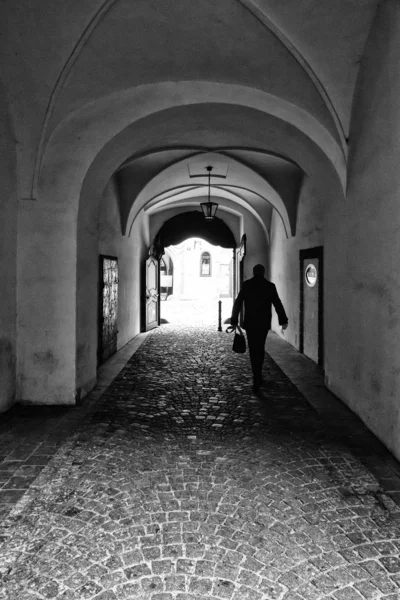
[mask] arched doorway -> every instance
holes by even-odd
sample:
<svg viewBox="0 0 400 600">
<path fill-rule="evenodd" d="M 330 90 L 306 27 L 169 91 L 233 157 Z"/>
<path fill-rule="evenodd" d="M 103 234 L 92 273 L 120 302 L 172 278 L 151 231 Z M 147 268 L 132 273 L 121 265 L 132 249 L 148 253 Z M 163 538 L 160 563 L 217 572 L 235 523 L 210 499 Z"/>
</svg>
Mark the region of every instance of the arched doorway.
<svg viewBox="0 0 400 600">
<path fill-rule="evenodd" d="M 233 233 L 223 219 L 216 217 L 209 221 L 204 219 L 203 214 L 199 211 L 191 211 L 177 214 L 166 221 L 162 226 L 155 237 L 154 243 L 154 247 L 163 253 L 165 248 L 169 246 L 178 244 L 188 238 L 201 238 L 214 245 L 218 245 L 224 248 L 230 248 L 234 249 L 237 246 Z"/>
<path fill-rule="evenodd" d="M 147 306 L 150 300 L 153 304 L 153 314 L 158 314 L 158 325 L 161 321 L 162 304 L 170 301 L 179 302 L 202 300 L 203 306 L 210 301 L 215 302 L 215 314 L 217 314 L 217 302 L 220 298 L 231 299 L 234 294 L 234 280 L 236 253 L 236 240 L 230 228 L 221 218 L 215 218 L 211 221 L 206 221 L 201 211 L 188 211 L 173 216 L 163 224 L 155 236 L 152 246 L 152 261 L 158 260 L 159 275 L 158 306 L 154 307 L 155 293 L 148 294 L 150 282 L 146 281 L 146 314 L 148 313 Z M 154 327 L 145 319 L 145 330 Z"/>
</svg>

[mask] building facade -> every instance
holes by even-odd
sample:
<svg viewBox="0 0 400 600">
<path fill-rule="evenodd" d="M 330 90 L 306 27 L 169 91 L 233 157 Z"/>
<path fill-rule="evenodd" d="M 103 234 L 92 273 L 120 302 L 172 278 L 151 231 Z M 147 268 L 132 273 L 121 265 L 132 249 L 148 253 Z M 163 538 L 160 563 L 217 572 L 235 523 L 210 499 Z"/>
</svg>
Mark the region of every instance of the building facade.
<svg viewBox="0 0 400 600">
<path fill-rule="evenodd" d="M 233 254 L 232 250 L 215 246 L 205 240 L 197 238 L 190 238 L 175 246 L 169 247 L 161 260 L 161 276 L 160 283 L 162 299 L 193 300 L 204 298 L 212 300 L 217 300 L 221 298 L 232 298 L 234 293 L 233 284 Z"/>
</svg>

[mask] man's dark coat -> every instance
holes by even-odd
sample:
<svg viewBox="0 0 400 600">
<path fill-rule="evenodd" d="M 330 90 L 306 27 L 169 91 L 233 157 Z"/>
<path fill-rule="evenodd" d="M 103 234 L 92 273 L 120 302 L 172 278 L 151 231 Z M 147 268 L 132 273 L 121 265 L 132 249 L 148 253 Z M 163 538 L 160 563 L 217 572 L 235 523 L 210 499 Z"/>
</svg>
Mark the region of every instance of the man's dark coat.
<svg viewBox="0 0 400 600">
<path fill-rule="evenodd" d="M 272 310 L 272 304 L 277 313 L 280 326 L 286 324 L 288 321 L 286 314 L 274 284 L 263 277 L 256 276 L 244 282 L 240 291 L 233 305 L 231 321 L 232 324 L 237 324 L 239 312 L 243 303 L 245 312 L 243 326 L 245 330 L 254 329 L 261 329 L 267 331 L 271 328 Z"/>
</svg>

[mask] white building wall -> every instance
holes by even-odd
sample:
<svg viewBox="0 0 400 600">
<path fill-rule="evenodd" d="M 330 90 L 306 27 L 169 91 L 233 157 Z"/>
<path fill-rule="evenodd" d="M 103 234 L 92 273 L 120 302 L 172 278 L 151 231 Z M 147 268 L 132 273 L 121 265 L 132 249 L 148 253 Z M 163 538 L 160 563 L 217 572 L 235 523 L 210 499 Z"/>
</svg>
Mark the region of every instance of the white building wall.
<svg viewBox="0 0 400 600">
<path fill-rule="evenodd" d="M 221 266 L 228 266 L 232 272 L 233 250 L 211 245 L 207 241 L 197 238 L 191 238 L 175 246 L 170 247 L 170 252 L 173 256 L 174 272 L 174 288 L 173 293 L 174 299 L 181 300 L 203 299 L 212 300 L 218 299 L 225 295 L 226 285 L 226 278 L 221 278 Z M 211 260 L 211 272 L 210 276 L 201 276 L 201 256 L 205 252 L 209 253 Z M 231 286 L 228 285 L 228 292 L 232 293 Z"/>
</svg>

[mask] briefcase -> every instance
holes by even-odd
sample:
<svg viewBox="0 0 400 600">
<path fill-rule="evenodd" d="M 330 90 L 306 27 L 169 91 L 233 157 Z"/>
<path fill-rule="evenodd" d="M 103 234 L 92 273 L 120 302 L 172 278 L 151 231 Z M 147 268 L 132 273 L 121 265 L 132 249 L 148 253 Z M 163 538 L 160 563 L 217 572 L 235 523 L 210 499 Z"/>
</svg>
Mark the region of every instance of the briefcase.
<svg viewBox="0 0 400 600">
<path fill-rule="evenodd" d="M 234 338 L 233 343 L 232 350 L 236 353 L 245 353 L 246 351 L 246 342 L 244 334 L 242 330 L 238 325 L 235 330 Z"/>
</svg>

